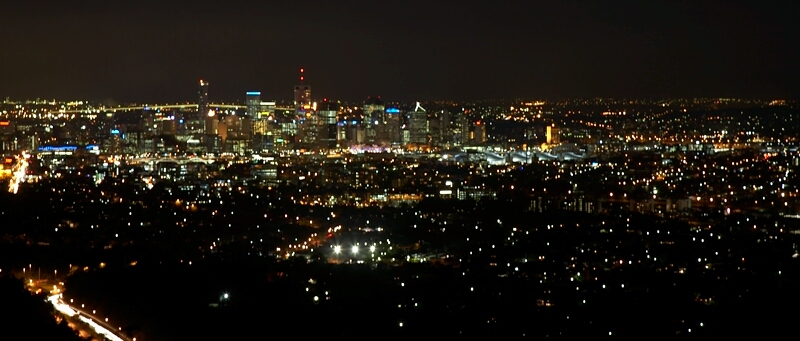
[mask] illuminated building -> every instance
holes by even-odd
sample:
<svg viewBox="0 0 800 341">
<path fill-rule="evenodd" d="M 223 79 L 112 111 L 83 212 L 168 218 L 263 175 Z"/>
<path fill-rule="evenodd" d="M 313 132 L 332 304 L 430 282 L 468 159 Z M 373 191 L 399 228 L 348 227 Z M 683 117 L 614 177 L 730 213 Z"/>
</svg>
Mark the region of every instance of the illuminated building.
<svg viewBox="0 0 800 341">
<path fill-rule="evenodd" d="M 559 144 L 560 142 L 560 130 L 558 127 L 552 126 L 547 126 L 546 131 L 546 143 L 549 144 Z"/>
<path fill-rule="evenodd" d="M 456 118 L 455 126 L 453 132 L 453 142 L 454 146 L 462 146 L 466 145 L 469 141 L 470 133 L 470 122 L 467 116 L 462 114 Z"/>
<path fill-rule="evenodd" d="M 252 147 L 255 151 L 270 150 L 274 149 L 274 137 L 280 135 L 279 127 L 275 118 L 275 111 L 276 103 L 273 101 L 269 102 L 260 102 L 258 115 L 252 119 L 253 128 L 252 129 Z"/>
<path fill-rule="evenodd" d="M 250 148 L 258 150 L 262 149 L 260 138 L 256 138 L 255 131 L 259 130 L 262 131 L 266 129 L 262 123 L 261 108 L 261 101 L 260 97 L 261 93 L 256 91 L 250 91 L 246 93 L 246 115 L 248 119 L 248 134 L 250 138 Z"/>
<path fill-rule="evenodd" d="M 8 151 L 16 149 L 16 145 L 15 140 L 13 136 L 15 132 L 15 124 L 8 120 L 0 120 L 0 150 L 4 151 Z"/>
<path fill-rule="evenodd" d="M 401 110 L 397 108 L 392 107 L 390 108 L 386 108 L 384 112 L 384 123 L 382 127 L 387 138 L 388 144 L 394 146 L 398 146 L 401 142 L 401 135 L 400 131 L 402 114 Z"/>
<path fill-rule="evenodd" d="M 157 112 L 154 116 L 154 123 L 155 135 L 175 135 L 177 129 L 175 117 L 173 113 Z"/>
<path fill-rule="evenodd" d="M 448 146 L 453 142 L 453 135 L 451 127 L 450 116 L 448 110 L 442 110 L 438 117 L 439 138 L 437 142 L 441 145 Z"/>
<path fill-rule="evenodd" d="M 310 86 L 304 84 L 304 69 L 300 68 L 300 85 L 296 85 L 294 88 L 294 104 L 296 108 L 303 108 L 311 105 L 311 91 Z"/>
<path fill-rule="evenodd" d="M 427 144 L 428 140 L 428 123 L 426 110 L 417 101 L 415 109 L 410 113 L 409 122 L 410 129 L 409 130 L 409 143 L 418 145 Z"/>
<path fill-rule="evenodd" d="M 209 83 L 204 81 L 201 78 L 199 85 L 198 96 L 199 94 L 198 105 L 198 116 L 205 115 L 208 111 L 208 106 L 209 102 L 208 99 L 208 93 Z"/>
<path fill-rule="evenodd" d="M 246 93 L 246 115 L 253 119 L 260 119 L 261 107 L 260 109 L 261 102 L 260 98 L 261 92 L 251 91 Z"/>
<path fill-rule="evenodd" d="M 385 136 L 384 121 L 384 105 L 379 96 L 375 98 L 369 98 L 364 102 L 363 111 L 364 120 L 363 118 L 366 141 L 369 144 L 386 144 L 388 138 Z"/>
<path fill-rule="evenodd" d="M 324 100 L 318 108 L 316 112 L 318 128 L 318 141 L 321 148 L 326 149 L 336 148 L 337 144 L 337 116 L 339 108 L 338 104 Z"/>
<path fill-rule="evenodd" d="M 206 149 L 206 151 L 211 152 L 217 150 L 219 144 L 218 129 L 218 125 L 219 121 L 216 114 L 213 110 L 208 110 L 204 118 L 205 120 L 205 127 L 204 142 Z"/>
<path fill-rule="evenodd" d="M 475 123 L 473 131 L 471 133 L 471 141 L 476 144 L 481 144 L 486 142 L 486 124 L 483 122 L 479 121 Z"/>
</svg>

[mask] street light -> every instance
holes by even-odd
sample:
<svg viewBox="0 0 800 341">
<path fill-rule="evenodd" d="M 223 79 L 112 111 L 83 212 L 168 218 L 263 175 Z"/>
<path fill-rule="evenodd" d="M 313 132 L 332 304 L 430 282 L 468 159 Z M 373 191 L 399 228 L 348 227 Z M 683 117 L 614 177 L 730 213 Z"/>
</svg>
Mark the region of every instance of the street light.
<svg viewBox="0 0 800 341">
<path fill-rule="evenodd" d="M 358 249 L 359 249 L 357 245 L 354 245 L 352 248 L 352 252 L 354 255 L 358 253 Z"/>
<path fill-rule="evenodd" d="M 341 246 L 337 245 L 335 246 L 334 247 L 334 252 L 335 254 L 339 254 L 341 251 Z"/>
</svg>

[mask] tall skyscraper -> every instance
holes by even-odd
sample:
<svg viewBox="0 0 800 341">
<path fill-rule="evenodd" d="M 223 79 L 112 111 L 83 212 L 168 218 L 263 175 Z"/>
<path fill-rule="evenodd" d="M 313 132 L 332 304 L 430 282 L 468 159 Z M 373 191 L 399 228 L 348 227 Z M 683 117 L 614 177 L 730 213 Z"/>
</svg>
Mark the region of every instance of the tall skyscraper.
<svg viewBox="0 0 800 341">
<path fill-rule="evenodd" d="M 199 87 L 198 94 L 199 97 L 198 102 L 198 116 L 201 117 L 205 116 L 208 112 L 208 103 L 209 105 L 208 97 L 208 93 L 209 83 L 205 82 L 201 79 L 199 83 Z"/>
<path fill-rule="evenodd" d="M 319 146 L 323 149 L 332 149 L 337 147 L 337 133 L 338 129 L 337 124 L 337 116 L 339 109 L 339 104 L 324 100 L 321 104 L 316 112 L 317 116 L 318 132 L 318 138 Z"/>
<path fill-rule="evenodd" d="M 363 109 L 363 114 L 364 118 L 363 120 L 367 143 L 382 145 L 387 144 L 387 137 L 384 130 L 384 113 L 385 107 L 380 97 L 369 98 L 364 102 Z"/>
<path fill-rule="evenodd" d="M 302 108 L 311 106 L 311 87 L 304 84 L 304 69 L 300 68 L 300 85 L 296 85 L 294 88 L 294 103 L 296 108 Z"/>
<path fill-rule="evenodd" d="M 261 92 L 251 91 L 246 93 L 246 114 L 252 119 L 260 119 L 261 107 L 260 109 L 261 102 L 260 98 Z"/>
<path fill-rule="evenodd" d="M 410 114 L 409 124 L 410 126 L 410 136 L 409 143 L 420 145 L 428 143 L 428 123 L 426 110 L 417 102 L 414 110 Z"/>
<path fill-rule="evenodd" d="M 400 145 L 402 141 L 401 132 L 402 116 L 402 112 L 399 108 L 393 107 L 389 107 L 384 110 L 384 125 L 383 127 L 388 138 L 389 143 L 392 147 L 396 147 Z"/>
<path fill-rule="evenodd" d="M 449 148 L 451 144 L 453 139 L 451 125 L 450 116 L 448 110 L 442 110 L 439 115 L 439 139 L 438 143 L 441 145 Z"/>
</svg>

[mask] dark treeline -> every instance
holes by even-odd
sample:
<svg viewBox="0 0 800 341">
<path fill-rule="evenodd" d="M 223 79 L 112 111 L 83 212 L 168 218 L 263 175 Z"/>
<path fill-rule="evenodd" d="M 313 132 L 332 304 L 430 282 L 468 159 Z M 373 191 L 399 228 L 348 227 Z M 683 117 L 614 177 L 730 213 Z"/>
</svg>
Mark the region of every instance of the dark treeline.
<svg viewBox="0 0 800 341">
<path fill-rule="evenodd" d="M 761 279 L 755 274 L 730 280 L 729 296 L 718 295 L 712 304 L 697 302 L 697 288 L 702 286 L 702 278 L 675 282 L 676 277 L 646 269 L 614 270 L 603 276 L 628 283 L 627 289 L 611 289 L 588 294 L 569 285 L 541 286 L 538 280 L 499 276 L 491 270 L 468 270 L 431 264 L 410 264 L 400 267 L 311 263 L 299 259 L 280 263 L 238 264 L 211 261 L 192 265 L 143 264 L 132 267 L 109 268 L 74 275 L 68 279 L 66 296 L 102 312 L 128 332 L 147 340 L 214 339 L 303 335 L 310 331 L 332 337 L 342 336 L 365 337 L 382 335 L 389 337 L 421 335 L 447 337 L 585 337 L 607 335 L 638 337 L 661 337 L 673 335 L 689 320 L 703 322 L 703 328 L 693 328 L 691 335 L 704 336 L 778 335 L 792 330 L 793 311 L 800 301 L 797 277 L 789 275 L 778 281 Z M 543 305 L 540 299 L 543 289 L 553 306 Z"/>
<path fill-rule="evenodd" d="M 83 340 L 68 326 L 66 321 L 62 319 L 59 324 L 56 319 L 56 314 L 51 304 L 45 301 L 46 297 L 42 295 L 32 295 L 25 287 L 22 281 L 12 276 L 2 275 L 0 279 L 0 305 L 3 311 L 3 315 L 0 319 L 0 339 L 7 340 L 37 340 L 60 341 L 79 341 Z"/>
</svg>

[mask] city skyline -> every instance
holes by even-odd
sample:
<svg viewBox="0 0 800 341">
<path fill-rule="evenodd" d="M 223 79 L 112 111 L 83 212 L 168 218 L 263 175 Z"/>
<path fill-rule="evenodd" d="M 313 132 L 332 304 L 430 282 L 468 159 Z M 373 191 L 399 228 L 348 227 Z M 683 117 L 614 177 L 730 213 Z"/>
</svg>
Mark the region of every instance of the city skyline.
<svg viewBox="0 0 800 341">
<path fill-rule="evenodd" d="M 297 69 L 306 68 L 306 84 L 313 87 L 315 96 L 359 102 L 371 95 L 401 101 L 592 97 L 652 98 L 657 97 L 722 97 L 798 99 L 798 90 L 794 81 L 800 73 L 796 64 L 798 28 L 791 20 L 797 4 L 759 4 L 740 2 L 702 2 L 693 4 L 616 2 L 612 4 L 572 3 L 545 5 L 512 3 L 402 2 L 371 3 L 358 1 L 309 5 L 278 2 L 238 2 L 187 9 L 176 4 L 134 5 L 87 2 L 71 4 L 42 1 L 29 4 L 11 4 L 0 16 L 0 38 L 16 48 L 0 53 L 0 96 L 16 98 L 78 98 L 116 102 L 177 102 L 197 100 L 194 85 L 200 78 L 211 82 L 210 101 L 241 101 L 246 91 L 261 91 L 265 99 L 292 100 L 289 87 L 297 84 Z"/>
</svg>

